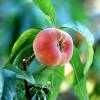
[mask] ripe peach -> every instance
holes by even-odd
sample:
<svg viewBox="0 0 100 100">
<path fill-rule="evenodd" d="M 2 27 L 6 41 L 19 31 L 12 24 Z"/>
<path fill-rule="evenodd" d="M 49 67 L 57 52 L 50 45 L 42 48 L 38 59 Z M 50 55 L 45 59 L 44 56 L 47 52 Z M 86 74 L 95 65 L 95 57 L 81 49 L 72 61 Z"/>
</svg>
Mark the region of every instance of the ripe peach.
<svg viewBox="0 0 100 100">
<path fill-rule="evenodd" d="M 39 33 L 34 40 L 33 45 L 33 47 L 34 53 L 37 59 L 43 64 L 50 66 L 58 66 L 63 65 L 70 60 L 72 55 L 73 49 L 73 42 L 71 37 L 68 33 L 63 31 L 59 29 L 53 28 L 49 28 L 45 29 L 40 32 Z"/>
</svg>

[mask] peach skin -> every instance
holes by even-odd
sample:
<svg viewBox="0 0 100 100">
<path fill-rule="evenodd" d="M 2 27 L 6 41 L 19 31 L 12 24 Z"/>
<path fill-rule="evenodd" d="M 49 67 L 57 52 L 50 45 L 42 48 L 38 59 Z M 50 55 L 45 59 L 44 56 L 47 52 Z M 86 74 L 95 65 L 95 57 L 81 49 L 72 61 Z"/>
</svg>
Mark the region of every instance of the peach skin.
<svg viewBox="0 0 100 100">
<path fill-rule="evenodd" d="M 63 65 L 68 62 L 69 62 L 70 58 L 71 59 L 73 51 L 73 41 L 71 37 L 68 33 L 63 31 L 59 29 L 53 28 L 48 28 L 46 29 L 45 29 L 39 32 L 33 42 L 33 47 L 34 53 L 36 57 L 39 61 L 40 63 L 50 66 L 58 66 Z"/>
</svg>

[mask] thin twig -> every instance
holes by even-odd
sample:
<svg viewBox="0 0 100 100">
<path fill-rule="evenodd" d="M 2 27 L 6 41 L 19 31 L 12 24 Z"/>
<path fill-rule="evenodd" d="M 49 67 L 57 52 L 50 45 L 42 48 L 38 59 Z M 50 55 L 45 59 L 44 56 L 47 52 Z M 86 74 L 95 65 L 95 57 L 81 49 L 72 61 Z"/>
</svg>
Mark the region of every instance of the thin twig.
<svg viewBox="0 0 100 100">
<path fill-rule="evenodd" d="M 29 89 L 28 84 L 26 80 L 24 80 L 25 86 L 25 95 L 27 99 L 27 100 L 31 100 L 29 93 Z M 26 59 L 23 59 L 23 67 L 24 71 L 27 71 L 28 63 Z"/>
</svg>

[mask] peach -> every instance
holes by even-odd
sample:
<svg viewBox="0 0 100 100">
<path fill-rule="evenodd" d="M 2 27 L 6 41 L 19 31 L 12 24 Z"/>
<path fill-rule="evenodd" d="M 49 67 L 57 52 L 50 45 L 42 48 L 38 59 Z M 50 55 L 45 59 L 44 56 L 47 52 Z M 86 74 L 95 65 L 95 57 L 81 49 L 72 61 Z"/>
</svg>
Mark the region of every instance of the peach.
<svg viewBox="0 0 100 100">
<path fill-rule="evenodd" d="M 50 66 L 58 66 L 63 65 L 68 62 L 69 62 L 70 58 L 71 59 L 73 51 L 73 41 L 71 37 L 68 33 L 63 31 L 59 29 L 53 28 L 48 28 L 46 29 L 45 29 L 39 32 L 33 42 L 33 47 L 34 53 L 36 57 L 40 62 L 40 63 Z"/>
</svg>

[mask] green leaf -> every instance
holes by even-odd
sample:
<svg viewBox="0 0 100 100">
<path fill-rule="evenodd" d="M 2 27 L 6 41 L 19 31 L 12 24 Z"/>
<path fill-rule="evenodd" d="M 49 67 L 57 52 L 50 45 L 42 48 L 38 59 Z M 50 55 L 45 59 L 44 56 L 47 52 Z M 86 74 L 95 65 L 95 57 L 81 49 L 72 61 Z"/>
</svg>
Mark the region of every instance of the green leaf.
<svg viewBox="0 0 100 100">
<path fill-rule="evenodd" d="M 56 19 L 55 15 L 55 11 L 51 3 L 51 0 L 33 0 L 34 2 L 37 6 L 43 13 L 50 23 L 55 26 Z"/>
<path fill-rule="evenodd" d="M 60 87 L 62 82 L 64 78 L 64 67 L 60 66 L 53 67 L 47 66 L 45 68 L 41 70 L 37 73 L 34 74 L 35 79 L 37 84 L 42 84 L 43 86 L 47 86 L 50 91 L 50 92 L 47 96 L 48 100 L 55 100 L 60 90 Z"/>
<path fill-rule="evenodd" d="M 51 82 L 51 86 L 50 91 L 51 93 L 48 99 L 51 100 L 56 100 L 57 97 L 60 91 L 60 87 L 62 82 L 64 79 L 64 67 L 60 66 L 62 67 L 58 66 L 56 68 L 55 66 L 54 72 L 50 75 L 52 75 L 50 78 Z M 58 69 L 58 67 L 59 67 L 59 68 Z"/>
<path fill-rule="evenodd" d="M 87 95 L 86 82 L 86 78 L 84 76 L 82 79 L 78 80 L 78 83 L 74 85 L 74 88 L 76 92 L 78 97 L 79 97 L 79 100 L 89 100 L 88 93 Z"/>
<path fill-rule="evenodd" d="M 10 88 L 11 90 L 9 91 L 5 90 L 7 89 L 3 90 L 4 91 L 6 92 L 2 94 L 5 94 L 7 91 L 7 96 L 9 92 L 9 96 L 6 97 L 6 95 L 4 95 L 2 100 L 14 100 L 12 99 L 17 100 L 26 100 L 25 94 L 25 90 L 23 89 L 25 89 L 24 85 L 24 81 L 25 79 L 28 83 L 32 84 L 36 84 L 35 83 L 33 76 L 33 75 L 28 72 L 21 71 L 18 67 L 11 65 L 8 66 L 4 67 L 4 71 L 5 70 L 9 72 L 12 72 L 14 75 L 14 79 L 16 79 L 16 83 L 13 83 L 13 80 L 9 79 L 7 80 L 6 78 L 6 82 L 5 80 L 6 84 L 4 84 L 8 87 L 7 88 Z M 14 92 L 12 90 L 13 89 L 14 89 L 15 92 L 15 89 L 14 88 L 11 88 L 10 85 L 9 87 L 6 85 L 7 83 L 8 84 L 9 81 L 9 84 L 12 83 L 12 84 L 16 85 L 16 91 L 16 95 L 13 96 L 13 93 L 11 97 L 11 93 Z M 7 75 L 8 77 L 8 74 Z"/>
<path fill-rule="evenodd" d="M 4 81 L 3 72 L 1 68 L 0 69 L 0 100 L 1 100 L 3 93 Z"/>
<path fill-rule="evenodd" d="M 84 75 L 86 75 L 87 74 L 90 67 L 93 61 L 93 58 L 94 52 L 93 48 L 91 44 L 88 44 L 88 57 L 87 61 L 85 65 L 84 71 Z"/>
<path fill-rule="evenodd" d="M 30 29 L 26 31 L 18 38 L 18 39 L 15 43 L 12 49 L 11 55 L 15 55 L 16 53 L 22 49 L 24 49 L 22 48 L 32 43 L 36 35 L 40 30 L 41 29 Z"/>
<path fill-rule="evenodd" d="M 77 48 L 75 46 L 74 49 L 73 55 L 71 61 L 72 67 L 73 65 L 74 73 L 74 84 L 73 82 L 74 88 L 79 98 L 79 100 L 89 100 L 86 87 L 86 79 L 83 73 L 84 67 L 85 66 L 81 63 L 79 53 Z"/>
<path fill-rule="evenodd" d="M 23 69 L 23 65 L 22 62 L 24 58 L 26 59 L 32 55 L 33 54 L 33 50 L 32 45 L 30 45 L 20 51 L 15 58 L 13 64 L 17 66 L 22 69 Z M 29 65 L 28 64 L 27 71 L 33 74 L 34 73 L 39 71 L 45 67 L 35 58 L 33 58 Z"/>
<path fill-rule="evenodd" d="M 32 100 L 36 100 L 36 93 L 32 98 Z"/>
<path fill-rule="evenodd" d="M 75 33 L 77 33 L 75 35 L 79 34 L 79 37 L 80 35 L 83 39 L 85 43 L 86 41 L 87 47 L 87 61 L 85 65 L 83 73 L 85 74 L 83 75 L 86 75 L 92 63 L 93 59 L 93 54 L 94 54 L 93 50 L 93 46 L 94 40 L 93 36 L 88 29 L 89 28 L 87 28 L 83 25 L 79 23 L 77 23 L 77 24 L 72 26 L 70 25 L 66 25 L 66 24 L 59 28 L 65 28 L 70 30 L 74 32 Z"/>
<path fill-rule="evenodd" d="M 22 64 L 23 59 L 27 59 L 29 57 L 33 54 L 33 51 L 32 44 L 29 45 L 20 51 L 16 56 L 13 62 L 13 64 L 17 66 L 22 69 L 23 69 L 23 62 Z"/>
<path fill-rule="evenodd" d="M 93 55 L 94 53 L 93 48 L 94 40 L 93 36 L 88 29 L 89 28 L 87 28 L 79 23 L 78 22 L 76 26 L 77 28 L 82 34 L 85 38 L 88 45 L 88 57 L 87 62 L 84 69 L 84 75 L 86 75 L 88 71 L 90 66 L 91 66 L 93 59 Z"/>
<path fill-rule="evenodd" d="M 40 86 L 46 87 L 45 86 L 49 89 L 50 93 L 48 94 L 47 95 L 48 100 L 55 100 L 60 90 L 60 88 L 61 84 L 64 79 L 64 67 L 62 66 L 50 67 L 52 66 L 45 66 L 38 62 L 37 59 L 33 59 L 31 63 L 28 68 L 28 71 L 32 73 L 33 73 L 33 75 L 35 79 L 36 84 L 38 84 Z M 33 97 L 34 99 L 34 96 Z"/>
<path fill-rule="evenodd" d="M 77 48 L 74 47 L 74 50 L 73 55 L 71 61 L 72 66 L 73 66 L 75 78 L 74 76 L 74 88 L 80 100 L 89 100 L 88 93 L 87 95 L 86 83 L 86 79 L 87 73 L 89 69 L 90 65 L 91 66 L 93 59 L 93 47 L 94 39 L 92 35 L 87 28 L 79 23 L 76 23 L 78 24 L 71 26 L 73 25 L 69 26 L 71 25 L 64 25 L 60 28 L 65 28 L 68 30 L 66 31 L 71 31 L 71 33 L 76 33 L 72 35 L 74 35 L 74 38 L 78 36 L 80 36 L 82 38 L 82 42 L 83 40 L 85 44 L 86 42 L 87 47 L 87 51 L 86 49 L 87 55 L 87 61 L 85 65 L 81 63 L 80 56 Z"/>
<path fill-rule="evenodd" d="M 79 54 L 78 49 L 74 46 L 73 56 L 72 57 L 71 61 L 70 61 L 73 67 L 75 76 L 74 83 L 75 84 L 77 84 L 77 77 L 78 79 L 79 80 L 84 77 L 83 73 L 84 67 L 85 66 L 81 63 Z"/>
<path fill-rule="evenodd" d="M 29 72 L 20 70 L 17 66 L 11 65 L 4 67 L 6 69 L 11 71 L 15 73 L 16 77 L 16 78 L 24 80 L 26 80 L 28 83 L 33 84 L 35 83 L 35 81 L 32 74 Z"/>
<path fill-rule="evenodd" d="M 34 95 L 33 97 L 32 95 L 32 100 L 47 100 L 46 95 L 43 90 L 37 90 L 35 94 Z"/>
<path fill-rule="evenodd" d="M 9 59 L 7 63 L 6 64 L 6 65 L 10 63 L 12 64 L 14 59 L 19 52 L 26 47 L 33 43 L 33 41 L 37 33 L 39 33 L 41 29 L 30 29 L 26 31 L 22 33 L 22 34 L 15 43 L 12 49 L 10 58 Z"/>
<path fill-rule="evenodd" d="M 44 67 L 36 58 L 34 58 L 28 67 L 28 69 L 27 70 L 31 73 L 37 73 L 41 70 L 45 68 Z"/>
<path fill-rule="evenodd" d="M 16 79 L 16 88 L 17 96 L 18 100 L 26 100 L 25 91 L 25 87 L 24 80 L 22 80 Z"/>
<path fill-rule="evenodd" d="M 16 94 L 16 83 L 15 85 L 16 80 L 14 72 L 10 71 L 5 69 L 6 70 L 3 69 L 4 83 L 3 89 L 2 98 L 1 100 L 13 100 L 15 98 Z"/>
<path fill-rule="evenodd" d="M 75 27 L 74 30 L 76 27 L 76 31 L 79 31 L 82 36 L 84 36 L 84 37 L 89 44 L 90 42 L 92 46 L 94 44 L 94 40 L 93 36 L 89 30 L 88 28 L 83 25 L 79 23 L 76 23 L 76 26 L 73 27 Z"/>
</svg>

